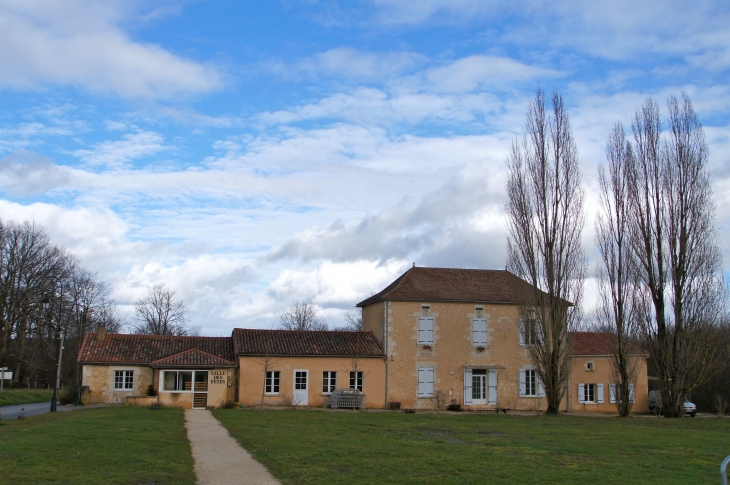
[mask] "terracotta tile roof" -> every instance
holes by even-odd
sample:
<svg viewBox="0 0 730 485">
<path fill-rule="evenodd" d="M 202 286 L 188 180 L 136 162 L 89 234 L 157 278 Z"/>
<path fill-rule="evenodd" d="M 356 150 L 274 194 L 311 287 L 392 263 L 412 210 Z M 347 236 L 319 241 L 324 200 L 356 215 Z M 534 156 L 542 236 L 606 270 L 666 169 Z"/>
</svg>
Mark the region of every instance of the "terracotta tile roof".
<svg viewBox="0 0 730 485">
<path fill-rule="evenodd" d="M 571 332 L 571 347 L 570 352 L 572 356 L 587 355 L 612 355 L 612 334 L 603 332 Z"/>
<path fill-rule="evenodd" d="M 97 342 L 95 333 L 87 333 L 82 344 L 78 358 L 78 363 L 109 363 L 146 364 L 190 350 L 195 349 L 230 362 L 235 360 L 231 337 L 186 337 L 121 334 L 107 334 L 104 342 Z"/>
<path fill-rule="evenodd" d="M 484 303 L 516 303 L 520 293 L 531 291 L 532 286 L 528 283 L 507 270 L 486 270 L 442 268 L 412 267 L 383 290 L 357 304 L 358 308 L 376 302 L 386 300 L 475 302 Z"/>
<path fill-rule="evenodd" d="M 571 332 L 571 345 L 570 352 L 572 356 L 591 355 L 611 355 L 613 351 L 612 346 L 613 334 L 606 332 Z M 630 345 L 632 355 L 646 355 L 646 352 L 636 343 Z"/>
<path fill-rule="evenodd" d="M 224 359 L 206 352 L 201 351 L 197 349 L 191 349 L 154 361 L 149 365 L 152 367 L 236 367 L 235 362 Z"/>
<path fill-rule="evenodd" d="M 236 328 L 233 332 L 234 349 L 236 355 L 267 355 L 312 356 L 345 356 L 358 355 L 362 357 L 383 357 L 384 354 L 371 332 L 316 331 L 265 330 Z"/>
</svg>

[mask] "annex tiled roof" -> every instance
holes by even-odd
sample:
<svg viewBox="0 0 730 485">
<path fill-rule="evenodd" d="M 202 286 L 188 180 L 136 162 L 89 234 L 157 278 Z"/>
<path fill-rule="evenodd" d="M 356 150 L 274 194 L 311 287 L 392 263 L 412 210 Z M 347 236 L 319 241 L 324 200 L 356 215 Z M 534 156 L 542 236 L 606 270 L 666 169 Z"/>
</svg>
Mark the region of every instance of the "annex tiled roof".
<svg viewBox="0 0 730 485">
<path fill-rule="evenodd" d="M 612 345 L 611 341 L 612 337 L 611 333 L 597 332 L 571 332 L 571 347 L 570 352 L 572 356 L 589 355 L 612 355 Z"/>
<path fill-rule="evenodd" d="M 508 271 L 504 270 L 490 270 L 414 267 L 407 271 L 383 290 L 357 304 L 360 307 L 376 302 L 386 300 L 425 301 L 443 301 L 493 303 L 516 303 L 520 295 L 529 294 L 532 288 L 530 284 Z"/>
<path fill-rule="evenodd" d="M 341 356 L 382 357 L 384 354 L 371 332 L 317 331 L 265 330 L 235 328 L 233 334 L 235 355 L 268 355 L 313 356 Z"/>
<path fill-rule="evenodd" d="M 197 349 L 191 349 L 152 362 L 149 366 L 156 367 L 235 367 L 235 362 L 227 360 L 206 352 L 201 351 Z"/>
<path fill-rule="evenodd" d="M 611 355 L 613 352 L 612 340 L 613 341 L 613 334 L 606 332 L 571 332 L 571 345 L 570 352 L 572 356 L 607 355 Z M 647 353 L 637 344 L 630 344 L 631 353 L 634 355 L 643 355 Z"/>
<path fill-rule="evenodd" d="M 123 334 L 106 334 L 105 340 L 101 342 L 97 341 L 95 333 L 87 333 L 82 344 L 78 358 L 78 363 L 109 363 L 146 364 L 190 350 L 196 349 L 230 362 L 235 360 L 231 337 L 190 337 Z"/>
</svg>

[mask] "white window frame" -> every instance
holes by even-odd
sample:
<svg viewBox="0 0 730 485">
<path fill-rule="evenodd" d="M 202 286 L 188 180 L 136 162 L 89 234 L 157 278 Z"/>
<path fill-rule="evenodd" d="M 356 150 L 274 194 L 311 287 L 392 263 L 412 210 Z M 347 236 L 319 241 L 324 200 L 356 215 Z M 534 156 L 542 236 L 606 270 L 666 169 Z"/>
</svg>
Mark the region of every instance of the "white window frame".
<svg viewBox="0 0 730 485">
<path fill-rule="evenodd" d="M 578 386 L 578 400 L 579 404 L 604 404 L 604 385 L 601 383 L 580 383 Z M 593 394 L 591 397 L 591 389 Z"/>
<path fill-rule="evenodd" d="M 418 367 L 418 377 L 417 398 L 429 398 L 433 397 L 434 393 L 435 369 L 432 367 Z"/>
<path fill-rule="evenodd" d="M 434 346 L 434 329 L 435 323 L 433 317 L 419 317 L 418 345 L 425 346 Z"/>
<path fill-rule="evenodd" d="M 472 331 L 473 347 L 487 347 L 488 322 L 486 318 L 474 318 L 472 325 Z"/>
<path fill-rule="evenodd" d="M 357 372 L 350 371 L 349 374 L 350 385 L 349 388 L 358 390 L 364 393 L 364 375 L 363 371 L 355 371 Z"/>
<path fill-rule="evenodd" d="M 134 391 L 134 370 L 114 370 L 114 391 Z M 121 387 L 118 387 L 118 376 L 121 377 Z"/>
<path fill-rule="evenodd" d="M 265 379 L 265 395 L 279 395 L 281 387 L 281 371 L 277 370 L 271 370 L 266 372 Z"/>
<path fill-rule="evenodd" d="M 323 371 L 323 377 L 322 394 L 328 395 L 332 393 L 336 388 L 336 381 L 337 371 Z"/>
<path fill-rule="evenodd" d="M 519 372 L 519 396 L 523 398 L 539 398 L 545 396 L 544 386 L 535 369 L 521 369 Z M 528 390 L 528 381 L 532 384 Z"/>
</svg>

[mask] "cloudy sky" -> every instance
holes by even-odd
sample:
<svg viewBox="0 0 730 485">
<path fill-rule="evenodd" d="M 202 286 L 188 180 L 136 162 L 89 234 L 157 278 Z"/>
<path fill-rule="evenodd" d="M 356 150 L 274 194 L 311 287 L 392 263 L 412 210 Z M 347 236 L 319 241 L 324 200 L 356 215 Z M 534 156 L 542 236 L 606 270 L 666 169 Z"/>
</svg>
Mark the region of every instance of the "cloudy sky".
<svg viewBox="0 0 730 485">
<path fill-rule="evenodd" d="M 177 290 L 189 308 L 189 319 L 207 335 L 226 335 L 233 326 L 271 328 L 282 310 L 297 300 L 312 298 L 332 327 L 341 324 L 344 313 L 412 266 L 505 268 L 505 158 L 510 142 L 522 133 L 526 105 L 538 86 L 561 91 L 569 108 L 587 191 L 585 249 L 594 264 L 593 234 L 598 164 L 604 161 L 605 136 L 615 121 L 626 122 L 649 95 L 665 106 L 667 95 L 688 92 L 705 127 L 726 269 L 730 259 L 730 3 L 723 1 L 612 2 L 451 0 L 271 1 L 59 1 L 1 0 L 0 13 L 0 215 L 3 220 L 33 220 L 43 225 L 56 243 L 65 246 L 112 287 L 114 296 L 126 312 L 151 284 L 164 283 Z M 593 305 L 590 280 L 586 306 Z"/>
</svg>

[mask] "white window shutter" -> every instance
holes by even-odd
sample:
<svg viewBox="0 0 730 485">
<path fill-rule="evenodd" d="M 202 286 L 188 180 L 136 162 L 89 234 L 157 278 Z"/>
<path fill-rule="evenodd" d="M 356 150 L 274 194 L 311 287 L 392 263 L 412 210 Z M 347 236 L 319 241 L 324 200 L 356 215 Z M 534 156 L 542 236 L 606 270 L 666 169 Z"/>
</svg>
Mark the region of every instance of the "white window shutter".
<svg viewBox="0 0 730 485">
<path fill-rule="evenodd" d="M 544 397 L 545 395 L 545 391 L 544 386 L 542 380 L 538 377 L 537 376 L 538 390 L 538 397 Z"/>
<path fill-rule="evenodd" d="M 585 402 L 584 399 L 584 384 L 580 383 L 582 384 L 578 384 L 578 401 L 581 405 L 582 404 Z"/>
<path fill-rule="evenodd" d="M 524 322 L 520 321 L 518 325 L 518 333 L 519 343 L 520 347 L 525 345 L 524 336 Z M 522 383 L 525 380 L 521 380 Z"/>
<path fill-rule="evenodd" d="M 526 371 L 524 370 L 520 370 L 519 373 L 519 395 L 520 397 L 524 397 L 526 393 Z"/>
<path fill-rule="evenodd" d="M 487 342 L 487 323 L 486 319 L 473 319 L 473 342 L 474 346 L 486 346 Z"/>
<path fill-rule="evenodd" d="M 599 404 L 604 403 L 604 385 L 602 384 L 597 384 L 597 401 Z"/>
<path fill-rule="evenodd" d="M 419 368 L 418 371 L 419 382 L 418 383 L 418 397 L 430 397 L 433 395 L 434 375 L 434 370 L 431 368 Z"/>
<path fill-rule="evenodd" d="M 464 371 L 464 405 L 472 405 L 472 370 L 468 369 Z"/>
<path fill-rule="evenodd" d="M 433 344 L 433 317 L 419 317 L 419 345 L 429 345 Z"/>
<path fill-rule="evenodd" d="M 616 403 L 616 384 L 610 384 L 609 387 L 609 391 L 610 403 Z"/>
<path fill-rule="evenodd" d="M 493 405 L 497 405 L 497 373 L 496 369 L 488 370 L 488 384 L 489 388 L 488 395 L 488 404 Z"/>
<path fill-rule="evenodd" d="M 634 388 L 634 384 L 629 384 L 629 401 L 630 403 L 634 403 L 635 395 Z"/>
</svg>

